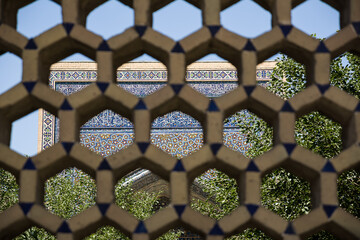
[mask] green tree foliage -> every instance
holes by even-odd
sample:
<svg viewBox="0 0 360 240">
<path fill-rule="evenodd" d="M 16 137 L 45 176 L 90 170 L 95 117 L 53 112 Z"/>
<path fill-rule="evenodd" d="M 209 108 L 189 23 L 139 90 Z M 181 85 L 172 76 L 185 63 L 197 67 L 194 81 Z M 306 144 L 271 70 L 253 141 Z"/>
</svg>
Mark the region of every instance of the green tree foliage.
<svg viewBox="0 0 360 240">
<path fill-rule="evenodd" d="M 314 234 L 307 239 L 308 240 L 337 240 L 339 239 L 335 237 L 331 234 L 323 230 L 319 232 L 315 234 Z"/>
<path fill-rule="evenodd" d="M 223 217 L 228 214 L 236 208 L 239 204 L 239 198 L 237 192 L 237 184 L 235 179 L 231 178 L 225 174 L 215 169 L 211 169 L 209 176 L 205 174 L 195 179 L 201 185 L 204 192 L 207 196 L 206 200 L 202 200 L 193 198 L 191 203 L 191 207 L 196 210 L 217 220 L 221 219 Z"/>
<path fill-rule="evenodd" d="M 341 174 L 338 179 L 338 197 L 340 206 L 350 213 L 357 217 L 358 218 L 360 218 L 360 172 L 357 170 L 350 170 Z"/>
<path fill-rule="evenodd" d="M 53 240 L 57 239 L 52 235 L 48 233 L 48 232 L 41 228 L 36 227 L 32 227 L 30 228 L 15 238 L 13 239 L 16 240 Z"/>
<path fill-rule="evenodd" d="M 295 128 L 295 139 L 298 144 L 303 147 L 309 149 L 325 158 L 329 159 L 339 154 L 342 148 L 342 144 L 341 135 L 342 129 L 341 125 L 333 121 L 316 111 L 301 117 L 296 121 Z"/>
<path fill-rule="evenodd" d="M 295 138 L 298 144 L 315 152 L 328 159 L 332 158 L 342 151 L 341 130 L 341 126 L 318 112 L 313 112 L 300 118 L 296 121 L 295 132 Z M 276 66 L 270 84 L 267 88 L 270 91 L 285 99 L 287 99 L 304 89 L 306 85 L 305 70 L 303 66 L 295 62 L 292 58 L 282 55 L 279 62 Z M 330 65 L 330 84 L 339 88 L 360 99 L 360 57 L 350 53 L 346 52 L 333 60 Z M 350 170 L 340 175 L 338 179 L 338 194 L 340 206 L 360 219 L 360 173 L 355 170 Z M 286 78 L 294 73 L 302 73 L 297 75 L 302 83 L 300 83 L 292 78 Z M 292 90 L 288 93 L 285 91 L 287 87 Z M 285 80 L 277 76 L 285 76 L 286 82 Z M 260 129 L 253 129 L 254 133 Z"/>
<path fill-rule="evenodd" d="M 285 219 L 290 221 L 296 218 L 301 215 L 309 213 L 311 208 L 311 199 L 310 184 L 298 177 L 286 171 L 285 169 L 280 168 L 275 170 L 263 178 L 261 188 L 261 202 L 263 206 L 276 213 Z"/>
<path fill-rule="evenodd" d="M 302 214 L 309 212 L 311 206 L 309 184 L 282 169 L 277 169 L 263 178 L 261 189 L 261 200 L 263 205 L 288 220 L 292 220 Z M 69 169 L 57 178 L 51 178 L 46 185 L 45 205 L 49 210 L 62 217 L 68 219 L 94 204 L 96 191 L 95 183 L 88 175 L 78 172 L 75 182 Z M 317 112 L 313 112 L 298 119 L 295 128 L 295 137 L 298 144 L 315 152 L 328 159 L 337 155 L 341 150 L 341 126 Z M 205 200 L 194 199 L 191 204 L 193 208 L 215 219 L 219 219 L 233 211 L 239 204 L 236 182 L 225 174 L 214 169 L 213 178 L 197 178 L 207 196 Z M 285 99 L 291 98 L 306 87 L 306 77 L 304 67 L 289 57 L 282 55 L 273 72 L 272 79 L 267 89 Z M 272 129 L 266 122 L 249 112 L 244 111 L 237 114 L 238 118 L 234 120 L 251 145 L 250 150 L 246 153 L 247 157 L 252 158 L 256 157 L 271 149 L 273 136 Z M 360 99 L 360 58 L 349 53 L 345 53 L 332 61 L 330 70 L 331 74 L 330 83 Z M 154 213 L 160 193 L 134 192 L 130 185 L 122 180 L 115 188 L 116 203 L 139 219 L 146 219 Z M 340 206 L 360 219 L 360 173 L 354 169 L 340 175 L 338 179 L 338 193 Z M 18 188 L 14 176 L 0 169 L 1 185 L 1 199 L 0 212 L 6 209 L 18 201 Z M 113 227 L 105 226 L 85 239 L 129 239 Z M 42 229 L 33 227 L 15 239 L 54 239 L 54 237 Z M 271 239 L 257 229 L 246 229 L 245 231 L 230 238 L 231 240 L 254 239 Z M 170 240 L 179 238 L 183 233 L 183 229 L 175 229 L 162 236 L 161 240 Z M 310 240 L 317 239 L 337 239 L 329 233 L 322 231 L 309 238 Z M 243 120 L 245 115 L 248 120 L 244 124 Z"/>
<path fill-rule="evenodd" d="M 4 170 L 5 169 L 0 169 L 0 213 L 15 204 L 18 203 L 19 199 L 19 187 L 14 176 L 10 173 Z"/>
<path fill-rule="evenodd" d="M 96 232 L 85 238 L 84 240 L 107 240 L 111 239 L 122 240 L 130 240 L 128 237 L 121 232 L 115 228 L 111 226 L 105 226 L 100 228 L 96 231 Z"/>
<path fill-rule="evenodd" d="M 306 182 L 287 172 L 283 169 L 277 169 L 265 177 L 262 182 L 261 191 L 262 204 L 288 220 L 294 219 L 300 215 L 309 212 L 311 207 L 309 183 Z M 313 112 L 300 118 L 296 121 L 295 132 L 295 137 L 297 144 L 311 150 L 327 159 L 333 158 L 342 150 L 341 131 L 341 126 L 318 112 Z M 306 88 L 306 81 L 305 68 L 293 59 L 281 54 L 271 76 L 272 80 L 266 89 L 287 100 Z M 330 77 L 330 83 L 360 99 L 360 58 L 350 53 L 345 53 L 331 62 Z M 265 121 L 250 113 L 249 121 L 243 121 L 245 114 L 249 114 L 249 112 L 239 112 L 235 120 L 240 129 L 240 132 L 244 134 L 252 147 L 245 155 L 250 158 L 257 157 L 272 148 L 272 131 Z M 357 217 L 360 218 L 360 175 L 358 171 L 354 170 L 350 170 L 340 175 L 338 179 L 338 193 L 340 206 Z M 335 239 L 332 235 L 322 230 L 321 232 L 308 239 Z"/>
<path fill-rule="evenodd" d="M 242 111 L 235 113 L 235 117 L 232 117 L 225 120 L 225 123 L 231 121 L 231 123 L 236 124 L 242 134 L 246 135 L 246 142 L 251 144 L 251 147 L 245 152 L 245 156 L 249 158 L 254 158 L 270 150 L 273 146 L 272 142 L 273 136 L 273 129 L 262 119 L 247 110 L 242 110 Z"/>
<path fill-rule="evenodd" d="M 148 218 L 155 213 L 154 205 L 159 205 L 159 197 L 162 192 L 156 192 L 150 193 L 143 191 L 134 191 L 131 186 L 133 182 L 126 182 L 125 178 L 122 178 L 118 183 L 115 188 L 115 193 L 116 199 L 115 203 L 120 207 L 134 215 L 134 216 L 140 220 L 144 220 Z"/>
<path fill-rule="evenodd" d="M 81 171 L 75 168 L 71 168 L 63 171 L 58 175 L 47 180 L 45 184 L 45 189 L 44 204 L 47 209 L 51 212 L 65 219 L 69 219 L 95 204 L 96 202 L 96 184 L 94 180 L 88 175 Z"/>
<path fill-rule="evenodd" d="M 144 220 L 148 218 L 156 212 L 156 208 L 161 205 L 160 200 L 161 191 L 156 192 L 136 191 L 131 187 L 132 183 L 133 182 L 129 181 L 124 177 L 118 183 L 115 187 L 115 196 L 116 198 L 115 203 L 120 207 L 132 214 L 140 220 Z M 174 229 L 176 230 L 171 230 L 166 233 L 157 239 L 161 240 L 171 240 L 176 239 L 184 232 L 179 229 Z M 116 232 L 112 231 L 114 236 L 119 236 L 119 238 L 112 238 L 115 239 L 128 239 L 125 235 L 118 231 Z M 92 239 L 98 239 L 97 236 Z"/>
<path fill-rule="evenodd" d="M 228 240 L 272 240 L 271 238 L 266 235 L 261 231 L 257 229 L 253 228 L 247 228 L 249 229 L 245 229 L 242 233 L 238 234 L 235 235 L 228 238 Z"/>
<path fill-rule="evenodd" d="M 281 53 L 281 57 L 276 59 L 278 62 L 273 70 L 270 84 L 267 89 L 284 99 L 292 98 L 294 95 L 305 89 L 307 83 L 305 67 L 291 58 Z M 330 68 L 330 85 L 335 86 L 343 90 L 359 99 L 360 97 L 360 57 L 347 52 L 331 61 Z"/>
</svg>

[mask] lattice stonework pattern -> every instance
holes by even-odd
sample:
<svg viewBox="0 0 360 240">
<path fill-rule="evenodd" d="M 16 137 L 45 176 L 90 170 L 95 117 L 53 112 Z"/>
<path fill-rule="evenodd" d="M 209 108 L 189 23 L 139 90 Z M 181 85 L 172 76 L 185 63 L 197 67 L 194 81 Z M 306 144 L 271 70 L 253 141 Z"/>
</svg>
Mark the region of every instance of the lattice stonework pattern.
<svg viewBox="0 0 360 240">
<path fill-rule="evenodd" d="M 94 151 L 106 157 L 133 143 L 133 124 L 126 119 L 111 111 L 106 110 L 93 118 L 83 125 L 80 134 L 80 143 Z M 181 158 L 190 152 L 200 148 L 202 144 L 203 134 L 200 123 L 187 115 L 174 112 L 165 115 L 154 121 L 151 142 L 156 146 L 173 155 Z M 238 79 L 236 69 L 230 64 L 226 62 L 196 62 L 189 67 L 186 74 L 186 80 L 188 84 L 199 92 L 210 98 L 216 98 L 236 88 Z M 157 62 L 130 62 L 118 68 L 117 77 L 117 84 L 131 93 L 141 98 L 153 93 L 166 85 L 167 77 L 166 67 L 162 64 Z M 52 65 L 50 75 L 50 87 L 67 96 L 83 89 L 96 81 L 97 75 L 96 63 L 86 62 L 63 62 Z M 39 151 L 50 147 L 59 140 L 59 121 L 52 115 L 45 111 L 40 111 L 40 130 L 39 135 L 40 143 L 38 147 Z M 244 136 L 240 134 L 234 121 L 224 125 L 224 144 L 244 153 L 250 145 L 245 142 Z M 261 85 L 267 84 L 271 80 L 270 76 L 275 65 L 276 61 L 267 61 L 258 65 L 256 70 L 257 82 Z M 178 124 L 168 124 L 179 122 Z M 68 69 L 77 69 L 76 71 Z"/>
<path fill-rule="evenodd" d="M 358 100 L 335 87 L 329 86 L 329 72 L 330 60 L 346 51 L 360 52 L 360 0 L 323 0 L 341 13 L 341 30 L 331 37 L 322 42 L 307 35 L 291 25 L 291 9 L 304 1 L 300 0 L 254 0 L 272 14 L 272 30 L 254 39 L 248 39 L 228 31 L 220 25 L 220 12 L 239 0 L 187 0 L 202 10 L 203 28 L 177 42 L 152 29 L 152 13 L 168 4 L 172 0 L 120 0 L 133 8 L 135 13 L 134 26 L 105 41 L 85 28 L 85 20 L 90 11 L 101 4 L 104 0 L 56 0 L 62 7 L 63 23 L 32 39 L 27 39 L 15 30 L 17 10 L 33 0 L 5 0 L 1 2 L 0 50 L 12 52 L 23 58 L 23 81 L 0 96 L 0 163 L 2 168 L 12 173 L 20 182 L 20 202 L 0 214 L 0 239 L 16 236 L 32 225 L 37 225 L 56 235 L 58 239 L 80 239 L 95 231 L 98 227 L 111 224 L 134 239 L 154 239 L 173 227 L 182 226 L 199 233 L 208 239 L 222 239 L 250 226 L 259 228 L 275 239 L 301 239 L 320 229 L 328 229 L 341 239 L 360 239 L 360 221 L 337 206 L 336 176 L 349 169 L 359 167 L 360 107 Z M 309 214 L 288 222 L 260 205 L 260 194 L 261 176 L 280 166 L 284 166 L 310 181 L 313 187 L 313 209 Z M 171 194 L 171 204 L 144 221 L 140 221 L 114 204 L 114 182 L 137 167 L 145 168 L 170 182 Z M 64 220 L 45 210 L 42 202 L 44 181 L 64 169 L 75 166 L 96 179 L 97 189 L 97 204 L 69 220 Z M 239 180 L 241 205 L 233 212 L 217 222 L 191 209 L 189 205 L 189 185 L 194 178 L 213 166 Z M 151 123 L 157 117 L 176 110 L 184 112 L 200 122 L 204 130 L 204 145 L 199 151 L 179 160 L 150 144 Z M 223 120 L 241 109 L 249 109 L 274 127 L 274 148 L 260 157 L 250 160 L 223 145 Z M 80 126 L 104 109 L 109 109 L 129 119 L 134 125 L 134 144 L 105 159 L 79 144 Z M 296 145 L 294 138 L 294 119 L 314 110 L 319 110 L 341 124 L 344 130 L 344 150 L 336 157 L 328 161 Z M 44 109 L 60 119 L 59 142 L 31 158 L 26 159 L 9 149 L 12 122 L 39 108 Z M 308 87 L 289 101 L 285 101 L 256 85 L 256 65 L 279 51 L 281 51 L 307 66 Z M 190 87 L 186 81 L 186 66 L 211 52 L 216 53 L 233 64 L 238 70 L 238 85 L 236 89 L 215 99 L 210 99 Z M 141 99 L 116 85 L 116 67 L 145 52 L 165 64 L 168 70 L 166 86 Z M 97 81 L 68 97 L 49 88 L 49 73 L 50 65 L 76 52 L 87 55 L 98 63 Z"/>
</svg>

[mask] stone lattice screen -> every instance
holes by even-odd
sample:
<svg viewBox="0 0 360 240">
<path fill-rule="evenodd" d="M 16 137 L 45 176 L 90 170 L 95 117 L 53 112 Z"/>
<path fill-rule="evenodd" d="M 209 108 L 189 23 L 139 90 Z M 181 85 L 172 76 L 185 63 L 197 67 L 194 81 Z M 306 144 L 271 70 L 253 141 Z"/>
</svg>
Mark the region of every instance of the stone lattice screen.
<svg viewBox="0 0 360 240">
<path fill-rule="evenodd" d="M 228 31 L 220 25 L 220 11 L 239 1 L 235 0 L 187 0 L 202 9 L 203 27 L 196 32 L 177 42 L 151 29 L 153 12 L 168 4 L 170 0 L 122 0 L 135 10 L 134 26 L 106 41 L 84 28 L 86 16 L 104 0 L 53 0 L 62 5 L 63 23 L 32 39 L 27 39 L 15 30 L 17 10 L 33 0 L 2 0 L 1 5 L 0 50 L 12 52 L 23 58 L 23 81 L 0 96 L 0 167 L 14 174 L 20 185 L 20 202 L 0 214 L 0 238 L 18 235 L 32 225 L 38 225 L 57 235 L 57 239 L 80 239 L 95 231 L 98 227 L 111 224 L 135 239 L 152 239 L 179 225 L 199 233 L 209 239 L 221 239 L 241 231 L 249 226 L 259 228 L 275 239 L 299 239 L 326 227 L 343 239 L 360 239 L 360 222 L 338 206 L 336 179 L 340 173 L 359 166 L 360 108 L 358 100 L 335 87 L 329 86 L 329 68 L 331 59 L 346 51 L 360 52 L 360 0 L 332 0 L 324 1 L 340 11 L 341 31 L 322 42 L 307 35 L 291 25 L 291 9 L 304 1 L 300 0 L 256 0 L 260 5 L 272 13 L 272 30 L 254 39 L 247 39 Z M 137 167 L 146 168 L 171 183 L 171 205 L 144 221 L 140 221 L 114 204 L 114 183 L 121 177 Z M 97 180 L 97 204 L 67 221 L 48 212 L 43 206 L 44 184 L 45 180 L 66 168 L 77 166 Z M 290 223 L 260 205 L 261 176 L 280 166 L 284 167 L 309 181 L 313 192 L 312 211 Z M 214 167 L 239 180 L 241 205 L 231 214 L 217 222 L 191 209 L 189 205 L 189 186 L 193 179 L 208 169 Z M 155 118 L 175 110 L 179 110 L 197 119 L 204 127 L 204 146 L 197 152 L 179 161 L 149 143 L 151 123 Z M 79 144 L 79 127 L 89 119 L 105 109 L 110 109 L 134 122 L 135 144 L 105 159 Z M 242 109 L 248 109 L 261 117 L 274 127 L 274 149 L 255 159 L 247 159 L 241 154 L 223 146 L 223 119 Z M 60 142 L 28 159 L 8 149 L 12 122 L 41 107 L 60 118 Z M 307 67 L 308 88 L 289 101 L 285 101 L 256 85 L 256 65 L 281 50 Z M 295 144 L 294 126 L 296 118 L 317 109 L 343 126 L 343 152 L 329 161 Z M 238 70 L 239 86 L 233 91 L 216 99 L 211 100 L 188 86 L 185 80 L 185 70 L 187 65 L 212 52 L 231 62 Z M 146 52 L 165 64 L 168 70 L 167 86 L 151 95 L 141 99 L 116 86 L 116 67 Z M 98 62 L 98 77 L 95 83 L 75 94 L 65 96 L 49 88 L 49 71 L 50 65 L 78 51 Z"/>
</svg>

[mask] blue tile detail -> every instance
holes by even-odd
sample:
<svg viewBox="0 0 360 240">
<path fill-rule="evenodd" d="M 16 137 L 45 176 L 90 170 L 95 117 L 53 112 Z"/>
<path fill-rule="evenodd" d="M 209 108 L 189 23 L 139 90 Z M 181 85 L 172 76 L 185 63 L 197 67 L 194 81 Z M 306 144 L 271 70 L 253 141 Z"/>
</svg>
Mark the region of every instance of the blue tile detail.
<svg viewBox="0 0 360 240">
<path fill-rule="evenodd" d="M 103 216 L 107 213 L 106 212 L 108 209 L 110 205 L 111 204 L 97 204 L 99 209 Z"/>
<path fill-rule="evenodd" d="M 290 155 L 291 155 L 292 152 L 296 146 L 296 144 L 290 143 L 286 143 L 284 144 L 283 144 L 289 156 Z"/>
<path fill-rule="evenodd" d="M 62 24 L 68 36 L 69 35 L 70 35 L 71 32 L 74 26 L 74 24 L 72 23 L 64 23 Z"/>
<path fill-rule="evenodd" d="M 255 88 L 255 86 L 244 86 L 245 92 L 246 92 L 249 97 Z"/>
<path fill-rule="evenodd" d="M 111 51 L 111 50 L 106 41 L 104 39 L 100 44 L 97 50 L 102 51 Z"/>
<path fill-rule="evenodd" d="M 66 221 L 64 221 L 61 225 L 57 231 L 59 233 L 70 233 L 72 232 L 68 225 Z"/>
<path fill-rule="evenodd" d="M 112 170 L 112 169 L 108 162 L 106 158 L 100 163 L 100 164 L 98 168 L 98 170 Z"/>
<path fill-rule="evenodd" d="M 258 205 L 252 204 L 246 204 L 247 209 L 251 216 L 253 216 L 256 212 L 259 207 Z"/>
<path fill-rule="evenodd" d="M 223 235 L 224 233 L 223 231 L 218 224 L 217 222 L 211 230 L 210 229 L 209 235 Z"/>
<path fill-rule="evenodd" d="M 183 165 L 181 160 L 178 160 L 173 170 L 173 171 L 178 172 L 185 172 L 185 169 Z"/>
<path fill-rule="evenodd" d="M 331 172 L 336 173 L 336 171 L 331 162 L 328 160 L 324 167 L 323 166 L 322 172 Z"/>
<path fill-rule="evenodd" d="M 222 27 L 219 25 L 210 25 L 212 26 L 208 26 L 208 30 L 209 29 L 212 36 L 213 38 L 220 29 Z"/>
<path fill-rule="evenodd" d="M 173 90 L 176 94 L 180 94 L 179 93 L 181 90 L 183 86 L 182 84 L 172 84 L 170 85 Z"/>
<path fill-rule="evenodd" d="M 317 86 L 320 92 L 323 94 L 330 88 L 330 85 L 328 84 L 323 85 L 317 84 Z"/>
<path fill-rule="evenodd" d="M 145 142 L 138 142 L 137 144 L 139 148 L 143 155 L 145 153 L 147 149 L 150 144 L 151 143 Z"/>
<path fill-rule="evenodd" d="M 290 222 L 287 227 L 285 231 L 285 235 L 286 234 L 292 235 L 296 233 L 295 232 L 293 228 L 292 223 Z"/>
<path fill-rule="evenodd" d="M 325 45 L 323 41 L 321 41 L 316 51 L 316 52 L 321 53 L 328 53 L 329 51 L 327 47 Z"/>
<path fill-rule="evenodd" d="M 147 26 L 141 26 L 137 25 L 136 27 L 135 25 L 135 29 L 141 38 L 143 35 L 144 35 L 147 29 Z"/>
<path fill-rule="evenodd" d="M 359 103 L 356 108 L 355 110 L 356 112 L 360 112 L 360 103 Z"/>
<path fill-rule="evenodd" d="M 19 203 L 20 206 L 25 216 L 26 215 L 28 214 L 28 213 L 31 209 L 33 205 L 33 203 Z"/>
<path fill-rule="evenodd" d="M 73 109 L 67 100 L 66 98 L 60 108 L 62 110 L 73 110 Z"/>
<path fill-rule="evenodd" d="M 287 37 L 287 36 L 291 31 L 293 27 L 292 25 L 280 25 L 280 28 L 285 38 Z"/>
<path fill-rule="evenodd" d="M 135 107 L 135 110 L 146 110 L 147 108 L 145 104 L 141 98 L 138 103 Z"/>
<path fill-rule="evenodd" d="M 22 83 L 28 92 L 29 93 L 31 93 L 36 84 L 36 82 L 24 82 Z"/>
<path fill-rule="evenodd" d="M 219 109 L 216 104 L 213 100 L 210 100 L 210 102 L 207 110 L 210 112 L 218 112 L 219 110 Z"/>
<path fill-rule="evenodd" d="M 283 112 L 294 112 L 294 109 L 293 109 L 288 101 L 286 101 L 283 106 L 281 110 Z"/>
<path fill-rule="evenodd" d="M 171 51 L 173 53 L 184 53 L 184 51 L 182 47 L 179 42 L 177 42 Z"/>
<path fill-rule="evenodd" d="M 135 233 L 147 233 L 147 230 L 143 221 L 140 221 L 134 232 Z"/>
<path fill-rule="evenodd" d="M 109 83 L 96 82 L 96 84 L 102 93 L 104 93 L 108 87 L 109 85 Z"/>
<path fill-rule="evenodd" d="M 23 170 L 36 170 L 36 168 L 34 164 L 35 163 L 33 163 L 31 158 L 28 158 L 23 167 Z"/>
<path fill-rule="evenodd" d="M 25 49 L 30 50 L 36 50 L 37 48 L 37 46 L 34 40 L 32 38 L 30 39 L 29 40 L 26 46 L 25 45 Z"/>
<path fill-rule="evenodd" d="M 72 142 L 62 142 L 63 147 L 67 153 L 68 154 L 69 154 L 71 150 L 74 143 Z"/>
<path fill-rule="evenodd" d="M 254 162 L 255 161 L 250 161 L 250 162 L 246 170 L 246 171 L 255 172 L 260 172 L 258 168 Z"/>
<path fill-rule="evenodd" d="M 250 51 L 256 51 L 256 49 L 250 40 L 248 40 L 246 44 L 243 49 L 243 50 Z"/>
<path fill-rule="evenodd" d="M 328 218 L 330 218 L 334 212 L 337 208 L 337 206 L 335 205 L 323 205 L 323 208 L 325 212 L 326 213 Z"/>
<path fill-rule="evenodd" d="M 358 35 L 360 35 L 360 22 L 353 22 L 352 24 L 354 28 Z"/>
<path fill-rule="evenodd" d="M 184 211 L 186 207 L 186 205 L 174 205 L 175 210 L 177 213 L 180 218 L 181 216 Z"/>
<path fill-rule="evenodd" d="M 213 143 L 215 144 L 211 144 L 210 147 L 212 151 L 215 156 L 217 155 L 217 153 L 221 147 L 222 145 L 223 144 Z"/>
</svg>

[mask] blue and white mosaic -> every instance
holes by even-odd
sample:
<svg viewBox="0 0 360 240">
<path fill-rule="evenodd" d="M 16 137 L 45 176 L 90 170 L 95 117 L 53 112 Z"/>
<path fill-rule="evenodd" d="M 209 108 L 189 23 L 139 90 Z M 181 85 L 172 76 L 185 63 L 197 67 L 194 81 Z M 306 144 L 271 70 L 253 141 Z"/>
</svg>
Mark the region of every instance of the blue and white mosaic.
<svg viewBox="0 0 360 240">
<path fill-rule="evenodd" d="M 153 121 L 151 135 L 151 143 L 166 152 L 177 158 L 182 158 L 201 148 L 203 144 L 203 135 L 202 128 L 199 122 L 184 113 L 175 111 L 158 118 Z M 105 110 L 84 124 L 81 129 L 80 134 L 80 140 L 83 145 L 103 156 L 108 156 L 132 144 L 134 140 L 133 124 L 127 119 L 109 110 Z M 218 97 L 236 88 L 237 86 L 237 72 L 231 70 L 223 71 L 193 70 L 187 72 L 186 77 L 188 84 L 195 89 L 208 97 L 213 98 Z M 118 71 L 117 76 L 119 86 L 139 97 L 144 97 L 155 92 L 166 85 L 167 75 L 167 71 Z M 96 80 L 97 75 L 96 71 L 52 71 L 50 74 L 50 86 L 65 95 L 69 95 L 83 89 Z M 245 137 L 240 133 L 236 123 L 230 118 L 224 125 L 224 144 L 235 151 L 246 152 L 250 146 L 246 141 Z M 44 112 L 43 116 L 42 143 L 42 149 L 48 148 L 58 140 L 59 126 L 59 121 L 51 114 Z M 272 70 L 257 70 L 257 80 L 260 85 L 266 85 L 270 79 Z M 246 121 L 246 112 L 244 115 L 244 121 Z"/>
</svg>

